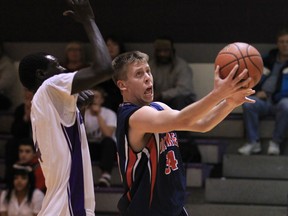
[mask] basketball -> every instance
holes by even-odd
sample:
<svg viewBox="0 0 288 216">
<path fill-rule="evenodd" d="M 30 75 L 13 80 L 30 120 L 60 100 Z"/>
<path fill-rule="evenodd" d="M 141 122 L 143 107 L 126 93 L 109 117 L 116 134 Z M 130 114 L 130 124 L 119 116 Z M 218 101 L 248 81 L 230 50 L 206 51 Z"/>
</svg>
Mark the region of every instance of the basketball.
<svg viewBox="0 0 288 216">
<path fill-rule="evenodd" d="M 254 87 L 260 80 L 262 75 L 263 69 L 263 62 L 262 58 L 260 54 L 256 48 L 246 43 L 240 42 L 236 42 L 227 45 L 218 53 L 215 61 L 215 68 L 218 64 L 220 68 L 219 74 L 220 78 L 224 79 L 230 72 L 237 63 L 239 66 L 235 75 L 235 77 L 241 73 L 246 67 L 248 70 L 247 77 L 243 78 L 246 79 L 251 76 L 252 80 L 249 85 L 250 88 Z"/>
</svg>

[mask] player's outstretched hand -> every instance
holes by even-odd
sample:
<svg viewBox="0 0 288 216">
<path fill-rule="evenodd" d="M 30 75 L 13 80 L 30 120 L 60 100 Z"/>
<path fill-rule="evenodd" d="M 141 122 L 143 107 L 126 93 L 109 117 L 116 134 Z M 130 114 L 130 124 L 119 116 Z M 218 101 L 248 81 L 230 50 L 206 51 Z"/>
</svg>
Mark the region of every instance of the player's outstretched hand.
<svg viewBox="0 0 288 216">
<path fill-rule="evenodd" d="M 247 87 L 252 80 L 250 77 L 246 79 L 247 73 L 248 73 L 247 69 L 244 69 L 240 74 L 235 77 L 236 72 L 238 69 L 238 65 L 235 65 L 233 69 L 231 71 L 226 78 L 222 79 L 220 78 L 219 73 L 219 66 L 216 67 L 215 71 L 214 84 L 214 88 L 213 90 L 216 95 L 218 95 L 219 99 L 225 99 L 232 96 L 234 94 L 239 91 L 241 91 L 244 89 L 248 89 Z"/>
<path fill-rule="evenodd" d="M 63 13 L 64 16 L 68 16 L 72 17 L 75 21 L 82 23 L 90 19 L 94 19 L 94 14 L 90 4 L 89 0 L 66 0 L 68 3 L 70 7 L 71 5 L 72 10 L 68 10 L 64 12 Z"/>
<path fill-rule="evenodd" d="M 255 103 L 255 100 L 252 99 L 247 96 L 249 96 L 255 93 L 255 90 L 253 90 L 248 88 L 245 88 L 241 89 L 235 93 L 230 97 L 226 98 L 227 103 L 228 103 L 234 106 L 235 107 L 242 105 L 244 103 Z"/>
<path fill-rule="evenodd" d="M 93 91 L 89 90 L 85 90 L 85 91 L 80 92 L 78 96 L 77 103 L 77 107 L 80 108 L 88 106 L 93 103 L 94 95 Z"/>
</svg>

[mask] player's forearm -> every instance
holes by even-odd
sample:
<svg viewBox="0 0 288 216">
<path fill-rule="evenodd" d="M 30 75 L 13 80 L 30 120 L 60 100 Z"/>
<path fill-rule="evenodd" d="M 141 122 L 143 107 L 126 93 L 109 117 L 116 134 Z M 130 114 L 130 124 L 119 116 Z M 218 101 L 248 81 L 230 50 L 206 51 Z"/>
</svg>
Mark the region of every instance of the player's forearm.
<svg viewBox="0 0 288 216">
<path fill-rule="evenodd" d="M 85 30 L 87 34 L 93 49 L 93 60 L 92 64 L 89 68 L 85 68 L 78 71 L 73 80 L 72 86 L 72 90 L 71 94 L 77 93 L 85 90 L 90 89 L 96 85 L 111 78 L 113 70 L 112 71 L 111 59 L 107 47 L 101 34 L 96 24 L 92 18 L 91 18 L 82 23 Z"/>
<path fill-rule="evenodd" d="M 212 91 L 207 95 L 201 99 L 193 103 L 181 110 L 180 114 L 178 118 L 184 123 L 188 123 L 188 126 L 191 125 L 195 124 L 197 121 L 201 119 L 205 116 L 219 103 L 223 100 L 221 97 Z"/>
<path fill-rule="evenodd" d="M 225 101 L 227 100 L 223 100 L 216 106 L 208 112 L 206 116 L 205 116 L 194 124 L 192 128 L 193 131 L 200 132 L 206 132 L 211 130 L 216 126 L 224 119 L 225 119 L 230 112 L 236 107 L 229 104 Z"/>
<path fill-rule="evenodd" d="M 93 19 L 90 19 L 83 23 L 83 26 L 86 32 L 90 42 L 92 46 L 93 56 L 92 68 L 93 67 L 98 68 L 102 68 L 103 70 L 110 69 L 111 67 L 111 58 L 108 51 L 106 44 L 102 36 L 102 35 Z"/>
</svg>

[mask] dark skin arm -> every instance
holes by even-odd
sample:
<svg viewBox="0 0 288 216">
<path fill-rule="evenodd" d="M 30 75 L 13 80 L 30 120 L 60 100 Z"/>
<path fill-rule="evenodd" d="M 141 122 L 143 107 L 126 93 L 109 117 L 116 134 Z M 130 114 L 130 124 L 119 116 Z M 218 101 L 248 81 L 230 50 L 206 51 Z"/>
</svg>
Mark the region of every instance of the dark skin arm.
<svg viewBox="0 0 288 216">
<path fill-rule="evenodd" d="M 89 0 L 68 0 L 69 5 L 72 7 L 72 10 L 63 12 L 64 15 L 73 17 L 75 21 L 80 22 L 83 26 L 88 36 L 90 42 L 92 46 L 93 54 L 93 61 L 90 67 L 85 68 L 81 69 L 75 74 L 72 85 L 72 90 L 71 94 L 79 93 L 84 90 L 90 89 L 94 86 L 100 83 L 109 79 L 112 75 L 111 60 L 107 47 L 103 38 L 95 22 L 94 18 L 94 14 L 92 10 L 90 5 Z"/>
</svg>

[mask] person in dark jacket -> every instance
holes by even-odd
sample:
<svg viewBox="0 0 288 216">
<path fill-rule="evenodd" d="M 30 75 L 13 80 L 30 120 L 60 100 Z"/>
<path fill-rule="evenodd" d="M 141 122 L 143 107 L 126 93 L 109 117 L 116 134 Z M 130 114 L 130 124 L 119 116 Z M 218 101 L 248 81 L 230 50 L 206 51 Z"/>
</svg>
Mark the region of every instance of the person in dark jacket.
<svg viewBox="0 0 288 216">
<path fill-rule="evenodd" d="M 257 102 L 253 104 L 244 103 L 243 106 L 244 121 L 247 143 L 238 149 L 239 154 L 248 155 L 255 153 L 259 153 L 261 150 L 261 145 L 259 133 L 260 131 L 259 123 L 261 118 L 270 115 L 275 116 L 275 125 L 272 138 L 269 142 L 269 146 L 267 152 L 270 155 L 280 155 L 280 145 L 283 143 L 288 126 L 288 29 L 283 29 L 278 34 L 276 40 L 277 48 L 271 50 L 267 55 L 263 57 L 264 69 L 262 77 L 257 86 L 255 86 L 256 93 L 253 97 Z"/>
</svg>

